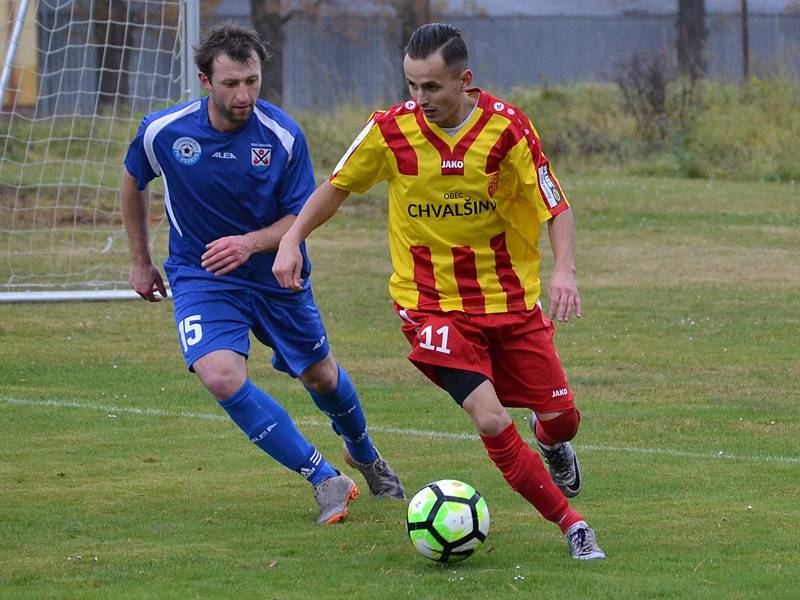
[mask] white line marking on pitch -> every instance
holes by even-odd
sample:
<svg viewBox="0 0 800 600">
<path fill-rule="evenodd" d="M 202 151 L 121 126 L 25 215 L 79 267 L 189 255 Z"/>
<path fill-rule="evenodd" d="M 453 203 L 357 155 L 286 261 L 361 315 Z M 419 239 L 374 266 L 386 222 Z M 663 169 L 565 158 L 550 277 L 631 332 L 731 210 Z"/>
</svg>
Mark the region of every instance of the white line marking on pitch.
<svg viewBox="0 0 800 600">
<path fill-rule="evenodd" d="M 63 409 L 81 409 L 105 412 L 109 414 L 122 413 L 137 415 L 230 422 L 229 418 L 221 414 L 205 413 L 186 411 L 171 411 L 154 408 L 146 408 L 55 400 L 28 400 L 0 396 L 0 402 L 13 405 Z M 770 462 L 800 464 L 800 457 L 775 455 L 744 454 L 722 451 L 715 453 L 702 453 L 660 448 L 617 447 L 588 444 L 576 445 L 576 448 L 586 451 L 662 455 L 681 458 L 743 460 L 758 462 Z M 479 437 L 475 434 L 463 432 L 457 433 L 375 425 L 370 425 L 369 430 L 385 433 L 440 439 L 478 441 Z M 328 426 L 327 422 L 307 418 L 295 419 L 299 425 L 320 426 Z"/>
</svg>

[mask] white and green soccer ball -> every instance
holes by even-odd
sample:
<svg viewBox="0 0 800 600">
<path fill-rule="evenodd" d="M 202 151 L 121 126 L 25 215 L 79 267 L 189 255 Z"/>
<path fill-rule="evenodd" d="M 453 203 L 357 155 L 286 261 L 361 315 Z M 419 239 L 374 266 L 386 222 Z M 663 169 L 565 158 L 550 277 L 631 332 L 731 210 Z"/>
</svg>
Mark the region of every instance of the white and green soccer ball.
<svg viewBox="0 0 800 600">
<path fill-rule="evenodd" d="M 409 505 L 407 517 L 407 530 L 412 543 L 422 555 L 432 560 L 446 563 L 464 560 L 481 547 L 485 541 L 489 531 L 490 519 L 487 504 L 480 494 L 471 486 L 460 481 L 447 479 L 428 484 L 414 495 Z"/>
</svg>

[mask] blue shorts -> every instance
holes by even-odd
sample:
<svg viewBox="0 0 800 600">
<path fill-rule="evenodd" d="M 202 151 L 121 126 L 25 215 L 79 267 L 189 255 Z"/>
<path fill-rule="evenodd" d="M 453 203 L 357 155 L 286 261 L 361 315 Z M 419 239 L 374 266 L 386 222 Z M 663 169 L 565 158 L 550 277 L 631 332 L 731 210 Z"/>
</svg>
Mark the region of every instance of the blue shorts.
<svg viewBox="0 0 800 600">
<path fill-rule="evenodd" d="M 195 361 L 213 351 L 230 350 L 247 357 L 249 353 L 249 334 L 251 330 L 259 341 L 274 351 L 272 362 L 275 368 L 296 377 L 308 368 L 324 359 L 329 352 L 327 337 L 319 312 L 310 289 L 286 298 L 275 298 L 257 290 L 243 289 L 182 292 L 174 297 L 174 313 L 179 339 L 186 363 L 191 371 Z"/>
</svg>

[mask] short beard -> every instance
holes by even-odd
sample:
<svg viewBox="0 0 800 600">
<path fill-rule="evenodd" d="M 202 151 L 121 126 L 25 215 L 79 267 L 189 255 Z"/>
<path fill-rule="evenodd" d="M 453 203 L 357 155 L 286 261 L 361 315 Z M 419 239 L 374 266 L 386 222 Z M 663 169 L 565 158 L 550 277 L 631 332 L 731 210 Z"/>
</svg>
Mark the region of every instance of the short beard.
<svg viewBox="0 0 800 600">
<path fill-rule="evenodd" d="M 226 107 L 218 101 L 218 100 L 212 93 L 211 98 L 215 107 L 223 119 L 231 123 L 244 123 L 249 119 L 252 113 L 253 107 L 251 106 L 249 110 L 241 117 L 236 115 Z"/>
</svg>

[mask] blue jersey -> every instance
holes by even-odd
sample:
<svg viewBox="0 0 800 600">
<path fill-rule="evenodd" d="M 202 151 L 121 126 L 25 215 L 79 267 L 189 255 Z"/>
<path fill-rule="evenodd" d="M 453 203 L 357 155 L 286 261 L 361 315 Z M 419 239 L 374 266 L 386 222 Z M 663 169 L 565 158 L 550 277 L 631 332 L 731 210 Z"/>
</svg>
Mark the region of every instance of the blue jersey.
<svg viewBox="0 0 800 600">
<path fill-rule="evenodd" d="M 201 268 L 201 257 L 208 243 L 224 236 L 239 235 L 265 228 L 286 215 L 296 215 L 316 186 L 306 141 L 301 129 L 285 112 L 262 100 L 258 100 L 248 121 L 234 132 L 222 133 L 213 128 L 208 117 L 208 97 L 168 108 L 145 117 L 127 152 L 125 166 L 142 191 L 154 177 L 163 176 L 166 211 L 170 222 L 169 256 L 163 265 L 174 292 L 186 290 L 213 290 L 221 287 L 251 288 L 282 295 L 295 293 L 279 286 L 272 272 L 275 253 L 254 253 L 248 261 L 227 275 L 217 276 Z M 307 286 L 310 264 L 303 244 L 303 269 L 301 275 Z"/>
</svg>

